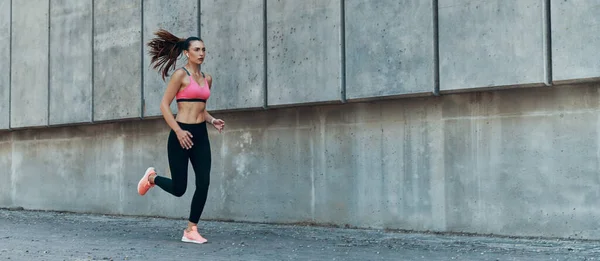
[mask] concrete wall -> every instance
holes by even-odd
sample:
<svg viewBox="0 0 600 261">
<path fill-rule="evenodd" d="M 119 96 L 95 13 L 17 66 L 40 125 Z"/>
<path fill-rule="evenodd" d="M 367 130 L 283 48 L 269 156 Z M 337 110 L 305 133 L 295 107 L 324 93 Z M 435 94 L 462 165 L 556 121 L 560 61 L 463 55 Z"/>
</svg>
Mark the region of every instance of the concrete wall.
<svg viewBox="0 0 600 261">
<path fill-rule="evenodd" d="M 10 0 L 0 0 L 0 130 L 9 128 L 10 112 L 10 52 L 11 26 L 10 28 L 11 20 L 11 11 Z"/>
<path fill-rule="evenodd" d="M 346 96 L 348 100 L 411 94 L 431 94 L 434 90 L 434 69 L 435 65 L 434 48 L 434 22 L 433 1 L 405 1 L 391 0 L 381 1 L 345 0 L 345 16 Z"/>
<path fill-rule="evenodd" d="M 341 0 L 278 1 L 274 0 L 267 0 L 267 71 L 268 93 L 268 105 L 283 105 L 322 102 L 338 101 L 342 99 L 342 74 Z"/>
<path fill-rule="evenodd" d="M 50 8 L 51 21 L 50 26 L 50 72 L 49 95 L 49 124 L 66 124 L 88 122 L 92 122 L 92 93 L 93 87 L 92 68 L 93 64 L 92 39 L 93 26 L 92 22 L 93 5 L 91 1 L 71 0 L 52 0 Z"/>
<path fill-rule="evenodd" d="M 0 205 L 30 208 L 186 217 L 190 194 L 182 200 L 153 192 L 146 198 L 137 197 L 134 188 L 141 172 L 150 164 L 167 174 L 165 143 L 168 130 L 158 107 L 166 85 L 149 65 L 146 43 L 160 26 L 181 37 L 200 34 L 209 50 L 202 70 L 213 76 L 213 94 L 208 104 L 209 111 L 226 119 L 228 130 L 221 135 L 211 132 L 214 153 L 213 182 L 206 218 L 269 222 L 316 222 L 365 227 L 528 235 L 600 238 L 595 228 L 599 163 L 598 66 L 598 8 L 592 0 L 567 1 L 521 0 L 466 1 L 368 0 L 292 1 L 251 0 L 236 2 L 221 0 L 178 1 L 138 0 L 38 0 L 27 2 L 0 0 L 0 169 L 9 170 L 0 173 Z"/>
<path fill-rule="evenodd" d="M 600 6 L 596 0 L 581 0 L 569 1 L 551 0 L 552 48 L 552 68 L 554 77 L 554 81 L 559 82 L 563 81 L 568 82 L 573 80 L 599 77 L 600 65 L 597 61 L 600 59 L 600 55 L 597 51 L 600 41 L 599 27 L 600 21 Z"/>
<path fill-rule="evenodd" d="M 11 5 L 11 66 L 10 70 L 11 76 L 10 86 L 11 90 L 10 101 L 10 127 L 16 128 L 48 126 L 48 112 L 49 44 L 49 0 L 33 0 Z"/>
<path fill-rule="evenodd" d="M 261 222 L 308 222 L 378 228 L 487 233 L 506 235 L 567 237 L 600 239 L 596 222 L 600 216 L 599 202 L 600 104 L 599 84 L 459 94 L 434 97 L 283 109 L 254 112 L 218 113 L 229 125 L 222 135 L 211 128 L 210 135 L 213 157 L 213 165 L 208 203 L 203 218 Z M 9 171 L 2 174 L 0 201 L 5 206 L 21 206 L 27 208 L 178 217 L 186 217 L 195 179 L 190 175 L 187 194 L 181 198 L 172 197 L 159 189 L 152 189 L 146 197 L 136 195 L 136 183 L 148 166 L 155 166 L 162 175 L 169 175 L 166 152 L 167 126 L 162 119 L 11 132 L 0 136 L 0 169 Z"/>
<path fill-rule="evenodd" d="M 598 45 L 597 6 L 593 0 L 562 1 L 546 0 L 473 1 L 459 0 L 429 1 L 407 0 L 362 0 L 294 1 L 248 0 L 235 3 L 221 0 L 178 1 L 138 0 L 119 1 L 109 0 L 36 0 L 22 5 L 10 0 L 2 0 L 1 38 L 0 89 L 0 129 L 13 129 L 146 118 L 161 117 L 160 103 L 166 84 L 149 65 L 147 42 L 158 28 L 164 28 L 181 37 L 200 35 L 209 50 L 202 70 L 214 76 L 214 90 L 208 108 L 212 111 L 233 111 L 308 105 L 318 103 L 338 103 L 389 98 L 436 95 L 455 92 L 565 84 L 600 80 L 596 49 Z M 36 19 L 24 19 L 21 12 L 36 12 Z M 27 89 L 35 89 L 36 96 L 23 96 Z M 177 66 L 182 66 L 186 59 L 180 59 Z M 177 108 L 174 102 L 171 107 L 174 114 Z"/>
<path fill-rule="evenodd" d="M 459 0 L 439 0 L 439 36 L 440 90 L 453 90 L 469 88 L 478 88 L 532 84 L 539 84 L 544 82 L 544 39 L 543 0 L 499 0 L 481 1 Z"/>
<path fill-rule="evenodd" d="M 207 47 L 207 61 L 201 68 L 213 76 L 213 85 L 211 101 L 207 107 L 211 110 L 231 110 L 261 108 L 265 105 L 266 93 L 265 62 L 265 25 L 263 0 L 230 1 L 226 0 L 201 0 L 202 12 L 200 16 L 202 27 L 202 37 Z"/>
<path fill-rule="evenodd" d="M 97 0 L 93 1 L 94 9 L 94 29 L 93 68 L 94 72 L 93 105 L 93 121 L 103 121 L 136 118 L 141 117 L 142 99 L 142 54 L 140 50 L 142 37 L 142 0 Z"/>
</svg>

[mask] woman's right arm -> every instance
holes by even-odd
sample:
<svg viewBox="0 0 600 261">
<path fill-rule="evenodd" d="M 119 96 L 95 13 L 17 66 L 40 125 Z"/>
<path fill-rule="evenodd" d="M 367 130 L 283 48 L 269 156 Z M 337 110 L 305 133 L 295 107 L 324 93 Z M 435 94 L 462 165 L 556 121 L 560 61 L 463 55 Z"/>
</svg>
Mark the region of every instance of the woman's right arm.
<svg viewBox="0 0 600 261">
<path fill-rule="evenodd" d="M 181 129 L 177 123 L 173 114 L 171 110 L 170 105 L 173 101 L 182 83 L 183 75 L 184 73 L 180 70 L 176 70 L 173 74 L 168 84 L 165 92 L 162 99 L 160 106 L 161 111 L 165 120 L 172 130 L 176 132 Z"/>
<path fill-rule="evenodd" d="M 176 133 L 179 140 L 183 148 L 189 149 L 193 144 L 191 140 L 192 135 L 188 132 L 181 129 L 176 120 L 172 112 L 171 113 L 170 105 L 178 92 L 183 80 L 185 76 L 185 72 L 181 70 L 176 70 L 171 77 L 166 90 L 163 96 L 160 106 L 161 111 L 166 122 L 172 130 Z"/>
</svg>

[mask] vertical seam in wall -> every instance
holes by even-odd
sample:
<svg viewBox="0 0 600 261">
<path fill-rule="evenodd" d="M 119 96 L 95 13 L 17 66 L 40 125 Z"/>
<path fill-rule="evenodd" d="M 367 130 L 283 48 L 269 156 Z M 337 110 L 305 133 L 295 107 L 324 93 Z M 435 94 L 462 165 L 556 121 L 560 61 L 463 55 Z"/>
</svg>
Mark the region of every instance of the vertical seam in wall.
<svg viewBox="0 0 600 261">
<path fill-rule="evenodd" d="M 9 91 L 8 114 L 8 128 L 11 129 L 12 108 L 12 50 L 13 50 L 12 46 L 12 42 L 13 38 L 12 31 L 13 24 L 12 20 L 13 4 L 13 0 L 10 0 L 9 7 L 10 11 L 9 12 L 9 80 L 8 87 Z"/>
<path fill-rule="evenodd" d="M 196 15 L 198 26 L 198 38 L 202 39 L 203 41 L 202 36 L 202 0 L 198 0 L 198 7 L 196 11 L 197 14 Z M 202 65 L 200 65 L 200 71 L 202 71 Z M 183 52 L 182 53 L 183 55 Z"/>
<path fill-rule="evenodd" d="M 95 6 L 93 1 L 92 0 L 91 19 L 92 19 L 91 24 L 91 51 L 92 53 L 90 61 L 91 65 L 91 101 L 90 105 L 91 109 L 90 122 L 93 123 L 94 121 L 94 91 L 95 81 L 94 76 L 95 78 L 94 62 L 95 52 L 94 50 L 95 46 L 94 41 L 95 43 Z"/>
<path fill-rule="evenodd" d="M 438 0 L 432 0 L 433 2 L 433 44 L 434 64 L 433 68 L 434 72 L 433 71 L 434 81 L 434 86 L 433 95 L 440 96 L 440 73 L 439 50 L 439 27 L 438 4 Z"/>
<path fill-rule="evenodd" d="M 346 91 L 346 57 L 345 34 L 345 0 L 340 0 L 340 13 L 341 11 L 340 20 L 340 59 L 341 57 L 340 64 L 341 62 L 340 69 L 340 90 L 341 100 L 343 103 L 347 102 Z"/>
<path fill-rule="evenodd" d="M 263 109 L 268 109 L 268 71 L 267 73 L 268 67 L 268 50 L 267 45 L 268 37 L 267 32 L 268 28 L 267 19 L 267 0 L 263 0 Z"/>
<path fill-rule="evenodd" d="M 144 88 L 144 68 L 145 70 L 144 61 L 144 1 L 140 0 L 140 13 L 141 17 L 140 40 L 140 61 L 141 65 L 140 84 L 140 116 L 139 114 L 140 119 L 144 119 L 144 109 L 145 105 Z"/>
<path fill-rule="evenodd" d="M 50 126 L 50 107 L 51 79 L 51 60 L 50 49 L 51 45 L 50 40 L 51 34 L 50 29 L 51 31 L 51 11 L 50 9 L 52 0 L 48 0 L 47 13 L 48 17 L 47 34 L 47 42 L 48 40 L 47 47 L 47 97 L 46 95 L 47 101 L 47 111 L 46 126 Z"/>
<path fill-rule="evenodd" d="M 544 82 L 546 86 L 552 86 L 552 54 L 551 45 L 552 47 L 551 40 L 552 40 L 551 35 L 551 0 L 543 0 L 543 15 L 544 19 L 543 23 L 544 47 L 544 75 L 545 73 Z"/>
</svg>

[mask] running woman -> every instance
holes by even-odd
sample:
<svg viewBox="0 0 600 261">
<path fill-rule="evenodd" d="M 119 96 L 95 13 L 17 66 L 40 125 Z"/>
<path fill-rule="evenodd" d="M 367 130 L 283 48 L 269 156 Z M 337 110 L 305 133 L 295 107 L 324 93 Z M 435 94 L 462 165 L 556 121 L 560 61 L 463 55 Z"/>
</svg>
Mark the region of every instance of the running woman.
<svg viewBox="0 0 600 261">
<path fill-rule="evenodd" d="M 170 79 L 160 105 L 161 111 L 166 122 L 171 129 L 168 136 L 167 147 L 169 167 L 171 172 L 171 179 L 158 175 L 154 167 L 149 167 L 139 182 L 137 190 L 140 195 L 145 195 L 149 189 L 158 186 L 163 190 L 177 197 L 181 197 L 186 192 L 188 173 L 188 161 L 191 162 L 195 174 L 196 188 L 191 202 L 191 206 L 187 227 L 183 232 L 182 241 L 201 244 L 208 241 L 198 231 L 197 225 L 204 208 L 207 197 L 210 180 L 211 160 L 211 152 L 207 129 L 207 122 L 221 132 L 225 125 L 223 120 L 215 118 L 206 111 L 206 103 L 211 93 L 212 76 L 199 70 L 205 58 L 206 49 L 203 41 L 199 37 L 180 38 L 165 30 L 161 29 L 154 33 L 157 37 L 147 43 L 153 68 L 161 72 L 163 80 L 168 76 L 169 71 L 174 67 L 179 56 L 183 53 L 187 58 L 187 64 L 181 68 L 176 69 Z M 169 107 L 174 98 L 177 102 L 178 112 L 175 118 Z"/>
</svg>

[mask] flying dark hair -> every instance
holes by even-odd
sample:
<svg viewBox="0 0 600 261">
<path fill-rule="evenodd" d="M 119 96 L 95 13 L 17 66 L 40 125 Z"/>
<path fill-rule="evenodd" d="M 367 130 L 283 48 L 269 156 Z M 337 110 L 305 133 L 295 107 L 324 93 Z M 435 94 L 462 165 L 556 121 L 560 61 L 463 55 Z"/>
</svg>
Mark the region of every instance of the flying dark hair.
<svg viewBox="0 0 600 261">
<path fill-rule="evenodd" d="M 168 71 L 175 66 L 178 58 L 184 50 L 188 50 L 191 41 L 203 41 L 197 37 L 190 37 L 186 39 L 180 38 L 163 29 L 160 29 L 153 34 L 157 36 L 151 40 L 146 44 L 149 48 L 149 52 L 151 59 L 151 64 L 153 69 L 156 69 L 161 72 L 162 80 L 169 76 Z"/>
</svg>

